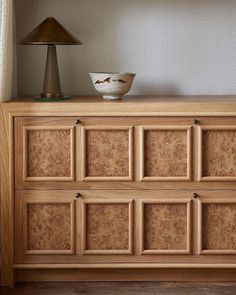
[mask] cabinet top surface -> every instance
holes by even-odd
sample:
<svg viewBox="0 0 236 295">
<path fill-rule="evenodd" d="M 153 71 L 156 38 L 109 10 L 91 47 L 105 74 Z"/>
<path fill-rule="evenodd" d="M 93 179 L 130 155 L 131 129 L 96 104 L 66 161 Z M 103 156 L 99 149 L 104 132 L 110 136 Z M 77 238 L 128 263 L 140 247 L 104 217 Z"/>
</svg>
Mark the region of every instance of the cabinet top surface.
<svg viewBox="0 0 236 295">
<path fill-rule="evenodd" d="M 81 96 L 73 97 L 69 100 L 54 102 L 41 102 L 35 101 L 33 97 L 22 97 L 14 98 L 10 101 L 5 103 L 0 103 L 3 110 L 11 112 L 17 115 L 29 114 L 34 115 L 58 115 L 102 115 L 115 115 L 119 116 L 126 115 L 176 115 L 190 115 L 201 114 L 206 115 L 208 114 L 221 115 L 225 113 L 229 114 L 236 115 L 236 95 L 234 96 L 127 96 L 123 99 L 114 101 L 109 100 L 105 100 L 98 96 Z"/>
<path fill-rule="evenodd" d="M 164 103 L 162 102 L 171 103 L 184 103 L 182 102 L 189 103 L 213 103 L 217 102 L 226 103 L 224 102 L 236 103 L 236 95 L 223 96 L 223 95 L 216 96 L 204 95 L 197 95 L 193 96 L 126 96 L 120 100 L 105 100 L 100 96 L 73 96 L 71 99 L 62 101 L 54 102 L 45 102 L 35 101 L 34 97 L 22 97 L 12 98 L 12 100 L 6 103 L 34 103 L 32 104 L 38 103 L 43 104 L 47 103 L 58 104 L 56 103 L 62 104 L 75 103 L 100 103 L 107 104 L 111 103 L 113 104 L 142 103 Z"/>
</svg>

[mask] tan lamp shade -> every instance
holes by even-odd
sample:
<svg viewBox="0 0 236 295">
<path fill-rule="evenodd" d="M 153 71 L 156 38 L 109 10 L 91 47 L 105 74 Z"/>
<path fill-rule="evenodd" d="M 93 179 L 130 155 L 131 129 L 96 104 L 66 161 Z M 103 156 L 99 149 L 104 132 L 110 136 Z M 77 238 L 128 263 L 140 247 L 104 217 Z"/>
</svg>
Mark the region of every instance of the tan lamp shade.
<svg viewBox="0 0 236 295">
<path fill-rule="evenodd" d="M 47 45 L 48 47 L 47 60 L 46 65 L 44 82 L 43 91 L 41 95 L 41 99 L 49 101 L 66 99 L 69 97 L 64 95 L 61 91 L 59 71 L 57 57 L 56 49 L 56 45 L 82 45 L 82 43 L 65 29 L 56 19 L 52 17 L 48 17 L 38 26 L 29 34 L 23 38 L 20 44 L 25 45 Z"/>
</svg>

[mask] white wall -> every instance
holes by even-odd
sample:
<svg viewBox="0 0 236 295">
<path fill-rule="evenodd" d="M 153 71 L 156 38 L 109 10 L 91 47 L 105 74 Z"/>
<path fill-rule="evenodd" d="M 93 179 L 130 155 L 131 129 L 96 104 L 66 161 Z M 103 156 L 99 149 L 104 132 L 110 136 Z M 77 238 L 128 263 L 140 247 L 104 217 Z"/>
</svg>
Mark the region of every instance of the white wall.
<svg viewBox="0 0 236 295">
<path fill-rule="evenodd" d="M 230 0 L 16 0 L 17 41 L 18 41 L 28 33 L 47 16 L 55 16 L 63 25 L 83 42 L 83 46 L 64 46 L 58 47 L 58 54 L 63 91 L 68 94 L 95 94 L 88 75 L 90 71 L 130 71 L 138 73 L 131 94 L 236 94 L 236 0 Z M 28 95 L 40 93 L 42 88 L 46 54 L 46 48 L 42 46 L 18 46 L 18 85 L 19 95 Z"/>
</svg>

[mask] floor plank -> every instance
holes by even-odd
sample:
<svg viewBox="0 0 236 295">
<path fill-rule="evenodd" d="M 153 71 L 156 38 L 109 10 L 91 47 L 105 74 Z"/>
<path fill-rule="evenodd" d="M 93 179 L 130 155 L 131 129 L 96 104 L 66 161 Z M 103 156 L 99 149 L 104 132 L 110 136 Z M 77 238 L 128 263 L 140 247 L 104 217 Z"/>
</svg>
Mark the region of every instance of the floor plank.
<svg viewBox="0 0 236 295">
<path fill-rule="evenodd" d="M 159 282 L 79 282 L 77 283 L 59 283 L 27 284 L 18 284 L 14 289 L 4 288 L 0 289 L 0 295 L 5 295 L 75 295 L 82 294 L 87 295 L 126 295 L 191 295 L 236 295 L 236 283 L 193 283 L 185 282 L 187 283 Z"/>
</svg>

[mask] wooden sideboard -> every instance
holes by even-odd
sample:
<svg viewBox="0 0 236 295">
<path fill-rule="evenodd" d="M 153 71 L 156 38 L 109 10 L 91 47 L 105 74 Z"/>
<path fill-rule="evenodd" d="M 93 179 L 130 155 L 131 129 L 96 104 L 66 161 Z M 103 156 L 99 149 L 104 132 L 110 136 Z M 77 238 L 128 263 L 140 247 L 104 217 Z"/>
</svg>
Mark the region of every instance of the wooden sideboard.
<svg viewBox="0 0 236 295">
<path fill-rule="evenodd" d="M 3 285 L 12 285 L 17 282 L 73 280 L 180 280 L 236 281 L 236 97 L 226 96 L 184 97 L 129 97 L 121 101 L 105 101 L 98 97 L 78 97 L 65 102 L 52 103 L 34 102 L 32 98 L 20 98 L 1 104 L 0 128 L 1 146 L 1 275 Z"/>
</svg>

